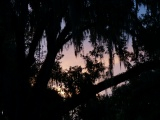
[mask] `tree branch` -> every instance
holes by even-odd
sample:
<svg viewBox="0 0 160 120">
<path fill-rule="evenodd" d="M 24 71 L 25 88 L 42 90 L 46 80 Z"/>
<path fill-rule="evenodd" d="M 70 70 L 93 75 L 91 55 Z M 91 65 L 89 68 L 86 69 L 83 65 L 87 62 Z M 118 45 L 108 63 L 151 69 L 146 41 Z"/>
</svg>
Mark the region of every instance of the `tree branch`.
<svg viewBox="0 0 160 120">
<path fill-rule="evenodd" d="M 63 45 L 64 45 L 70 40 L 71 40 L 72 37 L 73 36 L 68 34 L 71 32 L 71 27 L 69 23 L 68 22 L 62 31 L 59 35 L 57 39 L 57 45 L 59 49 L 62 49 Z M 67 36 L 69 35 L 70 37 Z"/>
<path fill-rule="evenodd" d="M 43 34 L 44 28 L 45 30 L 45 21 L 43 20 L 44 21 L 40 21 L 37 26 L 36 28 L 32 42 L 30 46 L 29 53 L 27 57 L 27 67 L 29 67 L 35 62 L 34 58 L 34 54 L 39 41 L 40 41 L 41 38 Z"/>
<path fill-rule="evenodd" d="M 102 82 L 96 85 L 95 85 L 87 90 L 83 93 L 78 94 L 78 95 L 73 98 L 71 98 L 67 100 L 66 101 L 63 106 L 63 112 L 61 111 L 62 115 L 63 114 L 73 109 L 79 105 L 84 103 L 89 99 L 94 96 L 98 93 L 101 92 L 101 91 L 116 85 L 120 83 L 130 79 L 134 77 L 139 75 L 145 71 L 156 69 L 158 68 L 159 70 L 160 66 L 160 60 L 155 60 L 157 61 L 152 61 L 143 63 L 135 66 L 129 70 L 112 78 L 108 79 L 106 79 Z"/>
</svg>

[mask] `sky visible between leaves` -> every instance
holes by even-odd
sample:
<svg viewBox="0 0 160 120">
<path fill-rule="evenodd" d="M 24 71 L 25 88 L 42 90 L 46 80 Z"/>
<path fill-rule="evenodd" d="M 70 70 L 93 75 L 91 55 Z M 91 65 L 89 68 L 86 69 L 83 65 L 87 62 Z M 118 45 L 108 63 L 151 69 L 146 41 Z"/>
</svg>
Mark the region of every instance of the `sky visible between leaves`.
<svg viewBox="0 0 160 120">
<path fill-rule="evenodd" d="M 80 66 L 84 67 L 85 66 L 85 62 L 80 56 L 79 54 L 76 58 L 74 51 L 74 46 L 72 45 L 67 49 L 64 48 L 62 54 L 64 54 L 64 57 L 59 61 L 61 61 L 61 65 L 63 69 L 69 69 L 70 66 Z M 120 66 L 119 58 L 116 56 L 115 55 L 114 62 L 114 69 L 113 67 L 114 76 L 121 73 L 125 72 L 126 70 L 123 65 L 123 64 Z M 85 56 L 88 52 L 89 54 L 89 51 L 93 50 L 93 48 L 89 42 L 88 43 L 89 39 L 86 39 L 83 44 L 84 50 L 82 52 Z M 139 11 L 138 15 L 141 16 L 141 14 L 144 14 L 146 9 L 144 6 L 141 6 L 139 10 Z M 110 88 L 106 90 L 105 90 L 99 93 L 102 94 L 106 94 L 111 95 L 112 93 Z M 103 62 L 104 62 L 106 67 L 108 67 L 108 59 L 107 55 L 104 55 Z M 132 52 L 133 51 L 132 47 L 132 43 L 130 39 L 128 42 L 128 50 Z M 63 28 L 63 25 L 62 26 Z"/>
<path fill-rule="evenodd" d="M 76 57 L 74 53 L 74 48 L 72 44 L 68 49 L 65 49 L 65 47 L 62 53 L 64 54 L 64 57 L 59 61 L 63 62 L 61 64 L 63 68 L 63 69 L 67 69 L 71 66 L 80 66 L 84 67 L 85 64 L 83 59 L 79 56 Z M 116 55 L 114 62 L 115 63 L 114 66 L 114 75 L 116 75 L 125 71 L 126 70 L 123 65 L 120 66 L 119 60 L 117 56 Z M 89 51 L 91 51 L 93 48 L 88 41 L 90 40 L 88 39 L 86 39 L 83 44 L 84 46 L 84 50 L 83 52 L 85 56 Z M 139 10 L 139 11 L 138 15 L 141 16 L 141 14 L 144 14 L 146 9 L 144 6 L 141 6 Z M 134 50 L 132 48 L 132 44 L 130 39 L 128 42 L 128 50 L 130 51 Z M 109 57 L 105 56 L 103 62 L 104 60 L 105 66 L 108 66 L 108 58 Z"/>
<path fill-rule="evenodd" d="M 69 48 L 70 49 L 65 49 L 65 47 L 63 52 L 61 52 L 65 55 L 64 56 L 60 61 L 61 61 L 61 66 L 62 64 L 63 69 L 69 69 L 70 66 L 80 66 L 84 67 L 85 66 L 85 62 L 80 56 L 79 54 L 77 57 L 76 57 L 74 53 L 74 48 L 72 44 Z M 116 75 L 117 74 L 125 71 L 125 69 L 122 65 L 120 68 L 119 60 L 117 56 L 116 55 L 114 62 L 115 63 L 114 66 L 114 75 Z M 88 41 L 90 40 L 86 39 L 83 44 L 84 44 L 84 50 L 82 52 L 85 56 L 88 52 L 89 54 L 89 51 L 93 50 L 93 48 Z M 104 65 L 108 67 L 108 59 L 107 55 L 104 55 L 104 57 L 102 61 L 103 62 L 106 64 Z"/>
</svg>

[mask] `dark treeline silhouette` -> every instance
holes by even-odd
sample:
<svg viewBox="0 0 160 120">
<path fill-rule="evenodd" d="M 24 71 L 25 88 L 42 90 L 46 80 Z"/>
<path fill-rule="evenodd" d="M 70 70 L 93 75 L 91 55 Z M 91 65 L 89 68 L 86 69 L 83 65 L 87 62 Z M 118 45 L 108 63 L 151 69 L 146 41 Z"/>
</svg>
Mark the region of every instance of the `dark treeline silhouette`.
<svg viewBox="0 0 160 120">
<path fill-rule="evenodd" d="M 106 97 L 103 101 L 108 105 L 107 111 L 108 119 L 130 119 L 130 117 L 125 117 L 126 114 L 133 115 L 132 119 L 149 119 L 150 117 L 159 113 L 158 109 L 152 106 L 153 112 L 149 111 L 148 109 L 143 113 L 141 113 L 148 103 L 154 103 L 159 105 L 154 96 L 159 96 L 158 87 L 159 83 L 157 79 L 159 74 L 160 64 L 160 50 L 158 42 L 160 29 L 160 2 L 156 0 L 75 0 L 0 0 L 0 48 L 1 58 L 0 81 L 0 118 L 6 120 L 38 120 L 61 119 L 63 115 L 67 118 L 67 113 L 80 105 L 83 105 L 78 109 L 86 110 L 84 103 L 89 104 L 97 100 L 96 94 L 106 89 L 112 87 L 116 89 L 111 99 Z M 95 57 L 95 61 L 88 56 L 81 55 L 86 62 L 87 73 L 83 73 L 81 67 L 73 67 L 66 73 L 61 71 L 58 61 L 62 56 L 59 55 L 65 45 L 73 44 L 76 57 L 83 49 L 83 41 L 87 38 L 89 38 L 90 42 L 95 49 L 90 52 L 90 56 Z M 52 78 L 54 83 L 55 82 L 63 83 L 68 88 L 67 92 L 71 94 L 69 98 L 63 98 L 53 89 L 51 90 L 47 87 L 48 83 Z M 114 76 L 113 68 L 115 55 L 118 55 L 120 61 L 120 65 L 122 64 L 126 67 L 127 71 L 119 75 Z M 108 54 L 109 58 L 109 64 L 107 67 L 106 78 L 101 77 L 105 68 L 102 63 L 96 61 L 97 58 L 103 58 L 103 54 Z M 145 95 L 145 91 L 147 94 L 146 96 L 153 98 L 150 102 L 143 103 L 139 102 L 132 102 L 133 100 L 137 101 L 141 100 L 138 94 Z M 130 86 L 119 88 L 115 87 L 118 83 L 129 81 Z M 127 44 L 130 40 L 132 43 L 133 52 L 127 50 Z M 140 113 L 136 112 L 135 117 L 133 113 L 135 111 L 134 104 L 141 107 Z M 146 11 L 143 15 L 139 16 L 139 10 L 143 5 Z M 104 79 L 104 81 L 99 83 L 95 86 L 94 82 L 98 79 Z M 145 78 L 146 74 L 155 77 L 155 79 Z M 144 116 L 144 113 L 154 114 L 149 117 Z M 46 54 L 44 54 L 43 45 L 47 48 Z M 129 106 L 119 103 L 119 101 L 127 103 Z M 84 115 L 83 119 L 91 119 Z M 46 43 L 42 44 L 43 39 L 46 39 Z M 134 91 L 133 96 L 132 97 L 129 93 Z M 149 89 L 153 92 L 148 93 Z M 126 92 L 127 98 L 124 97 Z M 141 101 L 145 100 L 144 96 Z M 99 45 L 104 47 L 96 47 Z M 142 79 L 138 77 L 142 75 Z M 156 93 L 152 97 L 152 93 Z M 93 101 L 89 100 L 93 97 Z M 115 105 L 119 105 L 116 109 Z M 134 92 L 135 91 L 140 91 L 142 92 Z M 113 117 L 115 115 L 118 117 Z"/>
</svg>

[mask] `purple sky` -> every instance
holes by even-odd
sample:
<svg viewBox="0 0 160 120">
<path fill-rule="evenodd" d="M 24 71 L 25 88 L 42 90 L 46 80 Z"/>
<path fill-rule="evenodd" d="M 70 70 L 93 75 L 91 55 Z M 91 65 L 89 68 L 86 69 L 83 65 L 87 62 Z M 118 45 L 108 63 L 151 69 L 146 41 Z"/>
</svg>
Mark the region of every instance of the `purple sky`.
<svg viewBox="0 0 160 120">
<path fill-rule="evenodd" d="M 67 51 L 64 47 L 63 55 L 64 53 L 64 57 L 61 60 L 63 69 L 67 69 L 71 66 L 79 65 L 84 66 L 84 60 L 78 56 L 76 57 L 75 57 L 73 45 L 72 46 L 71 45 Z M 125 71 L 125 69 L 123 65 L 122 64 L 121 68 L 119 62 L 118 57 L 115 57 L 114 73 L 114 75 L 116 75 Z M 90 44 L 89 45 L 88 40 L 87 38 L 84 42 L 84 55 L 88 53 L 91 49 L 92 51 L 92 48 Z M 146 10 L 146 7 L 142 6 L 141 6 L 139 10 L 139 11 L 138 15 L 141 16 L 141 14 L 144 14 Z M 129 50 L 132 51 L 132 47 L 131 40 L 129 40 L 128 47 Z M 105 65 L 108 65 L 107 60 L 108 62 L 108 58 L 107 55 L 104 59 L 105 63 Z M 63 20 L 62 23 L 63 21 L 62 28 L 63 28 L 65 23 L 64 22 Z"/>
<path fill-rule="evenodd" d="M 64 68 L 62 69 L 67 69 L 71 66 L 76 66 L 76 65 L 84 67 L 84 60 L 80 57 L 79 56 L 75 57 L 73 44 L 72 47 L 71 45 L 67 51 L 64 47 L 62 54 L 63 52 L 64 56 L 60 61 L 62 62 L 61 65 Z M 120 73 L 125 72 L 125 67 L 124 69 L 123 63 L 120 68 L 120 65 L 118 57 L 115 57 L 114 71 L 114 75 L 116 75 Z M 86 55 L 91 49 L 92 51 L 92 48 L 90 44 L 89 42 L 88 44 L 88 40 L 85 40 L 84 43 L 84 55 Z M 106 94 L 111 95 L 112 93 L 110 88 L 107 89 L 102 91 L 101 90 L 100 94 Z M 108 59 L 107 54 L 104 58 L 105 65 L 108 67 Z M 128 49 L 131 51 L 132 51 L 131 42 L 131 40 L 129 40 L 128 47 L 129 45 Z"/>
<path fill-rule="evenodd" d="M 62 63 L 61 64 L 63 68 L 63 69 L 67 69 L 71 66 L 77 66 L 75 65 L 82 66 L 83 68 L 84 64 L 84 60 L 79 56 L 75 57 L 73 44 L 72 47 L 71 45 L 67 51 L 64 47 L 64 49 L 62 53 L 64 54 L 64 56 L 61 60 Z M 125 71 L 125 69 L 123 65 L 120 67 L 119 61 L 118 57 L 115 57 L 114 63 L 115 61 L 114 70 L 114 75 L 118 74 Z M 84 55 L 86 55 L 89 51 L 93 49 L 90 44 L 89 42 L 88 44 L 88 40 L 85 40 L 84 43 Z M 108 58 L 106 54 L 104 57 L 104 59 L 105 65 L 108 66 Z M 131 43 L 129 43 L 129 50 L 133 49 L 131 47 Z"/>
</svg>

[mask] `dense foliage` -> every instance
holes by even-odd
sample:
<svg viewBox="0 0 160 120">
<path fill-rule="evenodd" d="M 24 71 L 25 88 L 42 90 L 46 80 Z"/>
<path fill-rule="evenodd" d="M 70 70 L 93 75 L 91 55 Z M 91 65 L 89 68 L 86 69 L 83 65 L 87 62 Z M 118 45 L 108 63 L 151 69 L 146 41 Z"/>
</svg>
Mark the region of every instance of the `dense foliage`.
<svg viewBox="0 0 160 120">
<path fill-rule="evenodd" d="M 0 81 L 0 118 L 10 120 L 40 120 L 59 119 L 63 116 L 69 119 L 70 116 L 66 114 L 70 111 L 74 113 L 74 107 L 76 112 L 72 117 L 77 117 L 74 119 L 98 119 L 102 118 L 115 120 L 122 119 L 149 119 L 154 116 L 156 117 L 159 112 L 158 108 L 159 104 L 159 91 L 158 87 L 159 83 L 160 55 L 160 48 L 158 43 L 160 32 L 160 0 L 75 0 L 0 0 L 0 50 L 1 58 Z M 62 56 L 58 54 L 63 50 L 65 45 L 69 47 L 73 43 L 75 50 L 75 55 L 79 55 L 83 47 L 83 42 L 87 37 L 94 48 L 88 55 L 82 55 L 87 67 L 83 68 L 80 66 L 72 67 L 67 71 L 63 71 L 58 61 Z M 118 55 L 120 61 L 128 70 L 120 75 L 114 76 L 113 68 L 115 55 Z M 50 89 L 50 84 L 55 82 L 61 87 L 65 87 L 68 98 L 64 98 L 60 96 L 55 89 Z M 105 89 L 113 87 L 114 89 L 112 97 L 97 98 L 96 94 Z M 102 59 L 103 54 L 107 54 L 109 63 L 107 67 L 96 58 Z M 132 42 L 133 52 L 127 50 L 127 42 Z M 127 81 L 128 84 L 117 89 L 117 84 Z M 144 14 L 140 15 L 139 9 L 144 9 Z M 96 85 L 95 83 L 96 80 L 104 80 Z M 90 114 L 96 115 L 96 108 L 99 111 L 95 117 Z M 84 68 L 87 72 L 83 72 Z M 135 107 L 139 107 L 138 111 Z M 155 96 L 158 96 L 156 100 Z"/>
</svg>

